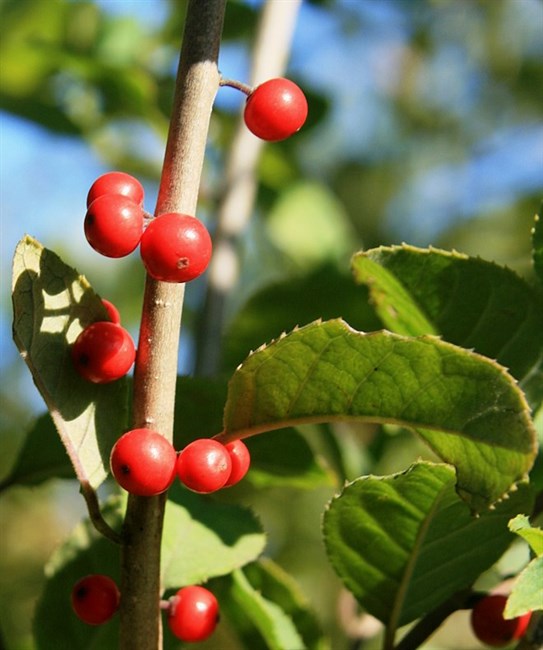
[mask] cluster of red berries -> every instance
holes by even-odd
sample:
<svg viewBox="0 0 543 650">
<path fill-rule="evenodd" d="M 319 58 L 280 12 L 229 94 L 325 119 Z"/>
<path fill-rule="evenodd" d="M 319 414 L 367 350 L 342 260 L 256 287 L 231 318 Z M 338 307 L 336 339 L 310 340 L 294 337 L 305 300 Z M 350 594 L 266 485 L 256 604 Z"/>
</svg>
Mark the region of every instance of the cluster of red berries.
<svg viewBox="0 0 543 650">
<path fill-rule="evenodd" d="M 208 590 L 201 586 L 194 585 L 181 588 L 168 602 L 166 608 L 170 630 L 176 637 L 185 642 L 197 642 L 202 641 L 209 637 L 215 629 L 219 618 L 219 609 L 216 597 Z M 73 587 L 71 597 L 72 608 L 80 620 L 90 625 L 97 626 L 105 623 L 111 619 L 118 610 L 120 602 L 120 592 L 114 580 L 108 576 L 100 574 L 91 574 L 80 579 Z"/>
<path fill-rule="evenodd" d="M 474 606 L 471 613 L 471 624 L 474 634 L 482 643 L 494 647 L 503 647 L 523 637 L 528 627 L 531 617 L 531 613 L 527 613 L 521 616 L 511 619 L 505 619 L 503 614 L 507 601 L 507 596 L 500 594 L 491 594 L 483 597 Z"/>
<path fill-rule="evenodd" d="M 244 477 L 250 467 L 250 454 L 246 446 L 240 439 L 224 445 L 216 440 L 209 438 L 198 439 L 188 444 L 178 455 L 171 443 L 159 433 L 150 429 L 138 428 L 129 431 L 120 437 L 113 447 L 110 459 L 111 471 L 120 486 L 130 493 L 139 496 L 154 496 L 168 490 L 177 474 L 183 484 L 191 490 L 199 493 L 208 494 L 237 483 Z"/>
<path fill-rule="evenodd" d="M 141 258 L 148 273 L 155 279 L 167 282 L 183 283 L 193 280 L 205 271 L 210 260 L 212 247 L 210 235 L 203 223 L 193 216 L 177 213 L 167 213 L 153 219 L 143 209 L 144 190 L 139 181 L 130 175 L 122 172 L 109 172 L 98 178 L 90 188 L 87 199 L 87 211 L 84 223 L 85 234 L 88 242 L 95 250 L 105 256 L 115 258 L 126 256 L 140 246 Z M 146 220 L 150 220 L 146 228 Z"/>
</svg>

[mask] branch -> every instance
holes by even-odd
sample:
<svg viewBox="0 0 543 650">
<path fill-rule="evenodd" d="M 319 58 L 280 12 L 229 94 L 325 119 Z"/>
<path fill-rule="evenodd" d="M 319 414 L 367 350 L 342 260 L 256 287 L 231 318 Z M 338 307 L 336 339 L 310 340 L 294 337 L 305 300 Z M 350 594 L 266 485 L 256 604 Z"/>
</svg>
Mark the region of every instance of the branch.
<svg viewBox="0 0 543 650">
<path fill-rule="evenodd" d="M 219 84 L 217 61 L 226 0 L 189 0 L 164 163 L 155 216 L 171 211 L 195 215 L 211 110 Z M 154 428 L 171 441 L 173 435 L 173 419 L 178 357 L 178 347 L 184 291 L 184 285 L 158 282 L 147 276 L 134 379 L 133 426 Z M 130 496 L 123 528 L 124 543 L 121 564 L 121 619 L 120 650 L 160 650 L 162 643 L 160 608 L 160 552 L 166 495 L 151 498 Z"/>
<path fill-rule="evenodd" d="M 257 188 L 255 172 L 264 142 L 249 132 L 241 115 L 230 149 L 225 171 L 225 188 L 220 199 L 217 228 L 214 240 L 214 254 L 209 266 L 209 281 L 204 309 L 197 353 L 196 372 L 207 377 L 215 374 L 219 365 L 226 296 L 237 284 L 239 273 L 237 253 L 237 240 L 246 228 L 252 214 Z M 251 73 L 251 86 L 267 79 L 280 76 L 284 73 L 291 45 L 292 36 L 301 0 L 290 0 L 286 3 L 267 0 L 262 13 L 253 51 L 253 65 Z M 224 80 L 223 85 L 232 85 L 231 80 Z M 242 84 L 246 91 L 251 88 Z"/>
</svg>

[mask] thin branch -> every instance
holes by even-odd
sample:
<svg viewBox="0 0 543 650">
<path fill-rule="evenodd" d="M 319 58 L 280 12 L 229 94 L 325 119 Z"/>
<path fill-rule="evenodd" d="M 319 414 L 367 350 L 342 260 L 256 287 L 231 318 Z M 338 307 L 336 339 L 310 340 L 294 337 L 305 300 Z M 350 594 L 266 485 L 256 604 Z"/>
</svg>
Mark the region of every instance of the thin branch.
<svg viewBox="0 0 543 650">
<path fill-rule="evenodd" d="M 111 541 L 117 544 L 122 544 L 122 536 L 109 525 L 103 517 L 97 495 L 95 491 L 88 482 L 81 482 L 81 492 L 85 500 L 90 520 L 98 532 Z"/>
<path fill-rule="evenodd" d="M 226 0 L 189 0 L 165 157 L 155 216 L 173 211 L 195 215 L 211 110 L 219 84 L 217 62 Z M 129 499 L 123 529 L 121 572 L 120 650 L 161 650 L 162 636 L 160 609 L 160 552 L 166 496 L 140 497 L 131 495 Z M 178 358 L 178 347 L 184 291 L 184 285 L 158 282 L 147 276 L 134 379 L 134 397 L 133 426 L 154 428 L 171 441 L 173 435 L 173 419 Z"/>
<path fill-rule="evenodd" d="M 237 241 L 249 222 L 253 211 L 257 188 L 255 172 L 264 142 L 249 132 L 241 116 L 230 148 L 225 170 L 225 184 L 219 207 L 217 219 L 217 229 L 214 240 L 214 254 L 209 267 L 209 280 L 197 351 L 196 372 L 207 377 L 215 374 L 219 366 L 226 297 L 238 282 L 239 268 L 237 252 Z M 293 32 L 301 0 L 291 0 L 284 2 L 268 0 L 264 6 L 253 50 L 251 80 L 249 88 L 270 78 L 281 76 L 284 72 L 290 51 Z"/>
</svg>

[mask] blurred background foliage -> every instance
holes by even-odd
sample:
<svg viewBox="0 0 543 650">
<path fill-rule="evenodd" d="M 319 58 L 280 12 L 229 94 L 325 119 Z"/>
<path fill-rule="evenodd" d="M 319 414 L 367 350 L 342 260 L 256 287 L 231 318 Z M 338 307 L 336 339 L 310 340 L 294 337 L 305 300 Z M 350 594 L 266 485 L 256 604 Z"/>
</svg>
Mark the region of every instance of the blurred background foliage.
<svg viewBox="0 0 543 650">
<path fill-rule="evenodd" d="M 288 329 L 320 317 L 344 316 L 353 326 L 373 330 L 381 325 L 349 278 L 349 257 L 357 249 L 402 242 L 455 249 L 506 264 L 531 280 L 529 231 L 543 188 L 543 2 L 534 0 L 306 0 L 301 8 L 288 74 L 306 90 L 311 108 L 307 126 L 289 141 L 266 146 L 258 168 L 259 190 L 253 219 L 239 246 L 243 274 L 226 307 L 225 346 L 219 374 L 226 377 L 251 349 Z M 31 423 L 44 409 L 10 339 L 9 264 L 16 241 L 28 231 L 86 275 L 98 292 L 118 305 L 125 324 L 136 336 L 144 277 L 136 255 L 122 261 L 102 259 L 87 247 L 82 230 L 86 192 L 96 176 L 110 169 L 121 169 L 140 177 L 147 191 L 146 208 L 152 212 L 162 160 L 186 2 L 175 0 L 0 0 L 0 82 L 2 190 L 2 260 L 0 461 L 0 478 L 6 475 Z M 72 481 L 50 481 L 35 488 L 13 488 L 0 494 L 0 649 L 31 650 L 30 622 L 48 556 L 85 511 Z M 310 492 L 287 486 L 269 488 L 255 483 L 234 495 L 255 507 L 270 535 L 269 555 L 296 575 L 338 649 L 348 647 L 335 612 L 339 586 L 326 563 L 319 536 L 321 509 L 338 485 L 329 480 Z M 391 427 L 379 438 L 372 429 L 348 427 L 339 433 L 324 428 L 305 432 L 315 451 L 344 478 L 400 470 L 421 450 L 414 438 Z M 244 97 L 226 87 L 219 92 L 212 121 L 199 209 L 211 230 L 221 192 L 224 163 Z M 225 77 L 248 79 L 250 50 L 261 4 L 260 0 L 229 0 L 220 63 Z M 187 296 L 181 346 L 180 373 L 194 372 L 206 278 L 192 284 Z M 434 647 L 477 647 L 473 639 L 448 633 Z"/>
</svg>

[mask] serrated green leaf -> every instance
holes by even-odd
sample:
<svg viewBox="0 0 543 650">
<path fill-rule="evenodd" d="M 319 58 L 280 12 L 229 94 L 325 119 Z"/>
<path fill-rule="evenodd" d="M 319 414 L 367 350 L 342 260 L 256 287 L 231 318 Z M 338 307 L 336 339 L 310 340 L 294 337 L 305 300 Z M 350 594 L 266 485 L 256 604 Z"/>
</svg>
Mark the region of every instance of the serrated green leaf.
<svg viewBox="0 0 543 650">
<path fill-rule="evenodd" d="M 432 337 L 407 338 L 384 331 L 367 334 L 354 331 L 340 319 L 323 323 L 314 323 L 293 332 L 254 353 L 236 370 L 229 383 L 222 440 L 245 437 L 266 431 L 304 423 L 354 419 L 363 421 L 396 423 L 415 429 L 444 461 L 456 465 L 458 481 L 457 488 L 473 509 L 480 510 L 497 500 L 517 481 L 523 478 L 532 466 L 536 451 L 535 432 L 523 394 L 505 370 L 491 360 Z"/>
<path fill-rule="evenodd" d="M 448 341 L 496 360 L 510 370 L 528 396 L 532 407 L 536 407 L 543 398 L 543 297 L 512 271 L 492 263 L 457 253 L 434 249 L 422 249 L 404 245 L 373 249 L 355 255 L 352 264 L 355 280 L 368 286 L 372 303 L 387 328 L 398 333 L 407 335 L 440 334 Z"/>
<path fill-rule="evenodd" d="M 185 585 L 203 582 L 212 577 L 224 575 L 254 560 L 263 551 L 265 544 L 265 536 L 258 521 L 251 511 L 239 506 L 218 503 L 207 497 L 195 494 L 175 484 L 169 493 L 164 522 L 161 558 L 161 569 L 164 588 L 178 588 Z"/>
<path fill-rule="evenodd" d="M 53 555 L 46 567 L 47 579 L 44 590 L 38 602 L 34 622 L 34 631 L 37 650 L 61 650 L 71 648 L 81 650 L 99 650 L 118 647 L 118 617 L 114 617 L 104 625 L 90 627 L 78 619 L 71 609 L 70 596 L 72 588 L 76 581 L 88 574 L 97 573 L 108 575 L 119 584 L 120 547 L 100 536 L 89 521 L 85 520 L 76 527 L 68 539 Z M 120 528 L 122 520 L 122 502 L 117 497 L 104 506 L 103 513 L 114 527 Z"/>
<path fill-rule="evenodd" d="M 22 447 L 19 452 L 14 465 L 9 474 L 0 484 L 0 491 L 16 484 L 23 485 L 37 485 L 51 478 L 75 478 L 74 470 L 66 451 L 60 440 L 52 420 L 48 413 L 40 416 L 28 433 Z"/>
<path fill-rule="evenodd" d="M 504 613 L 504 618 L 511 618 L 535 611 L 543 611 L 543 556 L 534 559 L 526 566 L 518 576 L 516 580 L 511 594 L 508 599 Z"/>
<path fill-rule="evenodd" d="M 535 215 L 534 226 L 532 232 L 532 256 L 534 269 L 541 282 L 543 282 L 543 208 L 543 204 L 538 213 Z"/>
<path fill-rule="evenodd" d="M 12 294 L 14 314 L 13 326 L 14 340 L 31 372 L 35 383 L 45 402 L 80 481 L 89 483 L 91 487 L 97 488 L 107 476 L 110 449 L 127 423 L 127 387 L 124 379 L 105 385 L 93 384 L 82 379 L 75 371 L 70 359 L 69 348 L 82 329 L 97 320 L 106 320 L 107 316 L 100 299 L 85 278 L 34 239 L 26 235 L 17 246 L 14 257 Z"/>
<path fill-rule="evenodd" d="M 528 517 L 525 515 L 518 515 L 509 522 L 509 529 L 513 532 L 522 537 L 530 546 L 533 552 L 538 556 L 543 556 L 543 531 L 539 528 L 533 528 L 530 524 Z"/>
<path fill-rule="evenodd" d="M 498 559 L 514 538 L 506 526 L 509 518 L 531 504 L 531 492 L 526 484 L 522 484 L 505 500 L 479 517 L 473 517 L 469 509 L 454 491 L 455 473 L 451 466 L 421 462 L 402 473 L 386 477 L 365 476 L 347 485 L 341 495 L 332 500 L 324 516 L 324 540 L 331 563 L 340 577 L 366 610 L 387 625 L 391 634 L 399 627 L 429 612 L 457 591 L 469 585 Z"/>
</svg>

